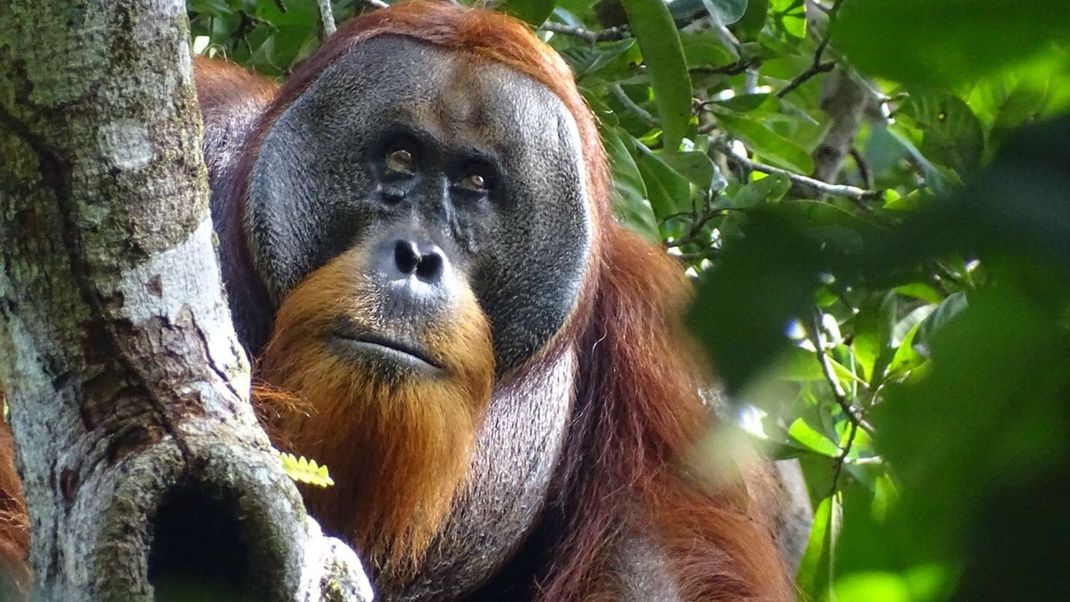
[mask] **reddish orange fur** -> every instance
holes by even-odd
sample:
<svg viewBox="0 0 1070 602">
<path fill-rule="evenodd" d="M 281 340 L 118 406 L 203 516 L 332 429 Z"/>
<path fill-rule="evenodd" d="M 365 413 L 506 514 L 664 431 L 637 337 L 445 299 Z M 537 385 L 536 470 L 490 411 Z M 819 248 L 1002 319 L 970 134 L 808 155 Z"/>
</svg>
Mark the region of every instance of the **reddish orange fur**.
<svg viewBox="0 0 1070 602">
<path fill-rule="evenodd" d="M 570 533 L 541 593 L 540 600 L 586 600 L 591 592 L 613 600 L 617 593 L 604 585 L 614 543 L 629 533 L 646 534 L 665 547 L 683 600 L 790 600 L 794 595 L 769 531 L 769 517 L 762 515 L 763 501 L 741 507 L 737 501 L 763 492 L 747 491 L 742 480 L 724 482 L 714 491 L 692 482 L 691 471 L 684 461 L 698 440 L 714 426 L 710 410 L 701 402 L 692 353 L 678 319 L 691 297 L 691 289 L 676 261 L 615 223 L 607 229 L 602 274 L 586 338 L 580 344 L 588 351 L 580 370 L 582 379 L 576 422 L 567 454 L 569 469 L 565 488 L 562 532 Z M 635 508 L 622 521 L 619 508 Z M 762 468 L 750 466 L 744 470 L 761 472 Z"/>
<path fill-rule="evenodd" d="M 29 523 L 21 485 L 14 462 L 14 444 L 10 429 L 6 422 L 0 419 L 0 595 L 5 591 L 4 581 L 14 590 L 25 592 L 29 586 L 30 573 L 26 560 L 29 548 Z M 0 391 L 0 402 L 4 394 Z"/>
<path fill-rule="evenodd" d="M 254 151 L 272 123 L 326 67 L 357 44 L 379 34 L 403 35 L 507 65 L 552 89 L 574 116 L 581 135 L 594 225 L 593 261 L 579 304 L 554 345 L 575 342 L 579 355 L 576 408 L 561 470 L 546 511 L 551 550 L 542 550 L 538 599 L 548 602 L 617 599 L 611 564 L 613 547 L 630 533 L 644 534 L 665 547 L 684 600 L 790 600 L 793 592 L 769 534 L 766 491 L 746 491 L 743 482 L 722 483 L 717 490 L 696 486 L 684 459 L 713 421 L 698 395 L 699 379 L 677 319 L 691 292 L 675 261 L 616 224 L 611 217 L 609 172 L 595 123 L 562 60 L 518 21 L 498 14 L 464 9 L 444 3 L 414 2 L 367 14 L 346 24 L 279 91 L 250 141 Z M 493 368 L 485 318 L 467 301 L 455 323 L 441 325 L 441 346 L 434 344 L 449 365 L 468 368 L 467 374 L 442 383 L 399 384 L 358 377 L 323 351 L 321 339 L 327 310 L 340 307 L 361 316 L 368 308 L 352 290 L 352 269 L 340 275 L 341 266 L 359 260 L 359 253 L 345 256 L 317 272 L 285 300 L 259 376 L 275 386 L 259 389 L 259 403 L 270 405 L 279 417 L 273 426 L 290 439 L 294 451 L 329 464 L 338 484 L 330 490 L 307 492 L 311 507 L 326 524 L 352 536 L 381 565 L 403 571 L 426 547 L 464 476 L 464 463 L 488 395 Z M 221 70 L 214 73 L 234 86 L 216 105 L 272 90 L 270 84 L 244 81 Z M 239 173 L 248 175 L 255 152 L 245 152 Z M 446 338 L 460 332 L 470 339 L 467 345 L 455 345 Z M 244 180 L 237 180 L 235 197 L 244 203 Z M 431 409 L 419 398 L 444 395 Z M 753 503 L 738 503 L 749 495 Z"/>
<path fill-rule="evenodd" d="M 365 39 L 384 34 L 405 35 L 452 50 L 500 62 L 542 83 L 557 95 L 574 116 L 581 136 L 595 226 L 593 256 L 581 304 L 571 318 L 568 336 L 579 340 L 581 361 L 577 411 L 565 458 L 565 472 L 555 499 L 560 531 L 567 534 L 541 584 L 539 599 L 552 602 L 615 596 L 605 587 L 610 551 L 626 532 L 648 533 L 666 547 L 685 600 L 790 600 L 793 593 L 758 503 L 748 511 L 737 508 L 733 501 L 747 495 L 742 481 L 715 495 L 705 494 L 688 482 L 680 462 L 714 419 L 698 395 L 700 385 L 677 321 L 691 293 L 678 265 L 661 251 L 621 227 L 611 219 L 609 171 L 596 126 L 562 59 L 520 22 L 498 13 L 472 11 L 444 3 L 417 1 L 370 13 L 350 22 L 286 83 L 259 129 L 261 137 L 270 123 L 330 64 Z M 621 508 L 638 507 L 622 519 Z"/>
<path fill-rule="evenodd" d="M 363 247 L 348 251 L 313 273 L 286 297 L 276 317 L 275 334 L 262 357 L 259 376 L 272 386 L 257 389 L 257 401 L 276 411 L 269 428 L 294 452 L 327 464 L 337 485 L 326 489 L 308 488 L 304 495 L 311 511 L 328 530 L 351 538 L 368 559 L 383 570 L 403 575 L 414 567 L 448 512 L 467 469 L 477 428 L 490 396 L 494 367 L 488 324 L 469 289 L 443 319 L 417 334 L 433 361 L 444 368 L 443 376 L 396 378 L 369 364 L 341 358 L 326 347 L 337 317 L 343 316 L 378 333 L 392 327 L 380 317 L 380 303 L 372 286 L 355 275 L 367 272 Z"/>
<path fill-rule="evenodd" d="M 194 57 L 195 73 L 199 106 L 221 111 L 232 111 L 237 103 L 253 104 L 270 100 L 280 87 L 273 81 L 260 77 L 233 64 L 198 56 Z"/>
</svg>

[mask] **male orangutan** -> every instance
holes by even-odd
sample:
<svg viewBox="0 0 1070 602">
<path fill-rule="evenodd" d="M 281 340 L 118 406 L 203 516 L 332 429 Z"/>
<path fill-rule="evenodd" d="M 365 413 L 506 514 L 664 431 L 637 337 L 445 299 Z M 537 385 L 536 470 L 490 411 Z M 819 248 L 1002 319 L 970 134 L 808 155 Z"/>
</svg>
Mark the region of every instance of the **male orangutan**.
<svg viewBox="0 0 1070 602">
<path fill-rule="evenodd" d="M 345 25 L 280 88 L 223 62 L 198 61 L 197 80 L 223 272 L 239 337 L 258 361 L 257 401 L 269 431 L 279 446 L 329 465 L 337 486 L 305 491 L 307 504 L 326 530 L 350 541 L 366 563 L 383 600 L 627 600 L 638 601 L 790 600 L 793 590 L 774 541 L 776 499 L 762 466 L 740 466 L 743 478 L 710 480 L 686 460 L 714 420 L 698 394 L 704 380 L 686 353 L 678 321 L 691 293 L 676 262 L 616 223 L 611 214 L 609 173 L 596 126 L 562 59 L 519 22 L 500 14 L 440 3 L 414 2 L 372 12 Z"/>
</svg>

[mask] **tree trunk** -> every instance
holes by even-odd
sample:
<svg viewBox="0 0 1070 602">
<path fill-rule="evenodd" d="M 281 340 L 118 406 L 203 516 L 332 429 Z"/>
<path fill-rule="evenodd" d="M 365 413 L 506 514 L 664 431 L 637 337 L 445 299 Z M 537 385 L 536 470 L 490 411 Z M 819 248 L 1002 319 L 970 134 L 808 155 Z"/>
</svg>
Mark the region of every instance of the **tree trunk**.
<svg viewBox="0 0 1070 602">
<path fill-rule="evenodd" d="M 49 600 L 138 600 L 192 586 L 257 600 L 311 599 L 364 600 L 370 597 L 367 581 L 353 552 L 339 541 L 322 537 L 256 421 L 248 399 L 250 368 L 232 330 L 215 255 L 183 3 L 146 0 L 93 1 L 0 0 L 0 373 L 18 449 L 18 465 L 30 510 L 35 594 Z"/>
</svg>

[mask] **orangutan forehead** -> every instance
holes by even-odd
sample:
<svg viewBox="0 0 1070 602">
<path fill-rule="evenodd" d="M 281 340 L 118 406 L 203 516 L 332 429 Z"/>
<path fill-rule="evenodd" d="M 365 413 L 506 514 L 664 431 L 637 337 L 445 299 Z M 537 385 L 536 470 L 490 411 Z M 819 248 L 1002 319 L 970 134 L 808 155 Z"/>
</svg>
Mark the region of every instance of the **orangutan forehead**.
<svg viewBox="0 0 1070 602">
<path fill-rule="evenodd" d="M 504 64 L 470 53 L 449 50 L 408 37 L 384 34 L 363 42 L 324 73 L 322 79 L 347 91 L 335 101 L 354 103 L 351 94 L 359 97 L 361 106 L 385 120 L 396 120 L 417 124 L 437 137 L 475 146 L 508 149 L 516 145 L 518 134 L 522 132 L 528 142 L 547 150 L 559 147 L 563 152 L 579 148 L 578 131 L 572 114 L 554 92 L 540 82 Z"/>
</svg>

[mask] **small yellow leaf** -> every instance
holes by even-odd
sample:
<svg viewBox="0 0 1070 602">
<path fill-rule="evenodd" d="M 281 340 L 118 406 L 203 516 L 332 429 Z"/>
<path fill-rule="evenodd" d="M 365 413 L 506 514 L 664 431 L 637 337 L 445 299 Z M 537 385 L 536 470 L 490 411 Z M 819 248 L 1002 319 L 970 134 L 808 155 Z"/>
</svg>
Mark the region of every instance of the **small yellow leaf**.
<svg viewBox="0 0 1070 602">
<path fill-rule="evenodd" d="M 335 484 L 329 474 L 327 466 L 320 466 L 313 460 L 284 452 L 280 452 L 279 457 L 283 469 L 290 478 L 296 482 L 308 484 L 320 487 L 328 487 Z"/>
</svg>

